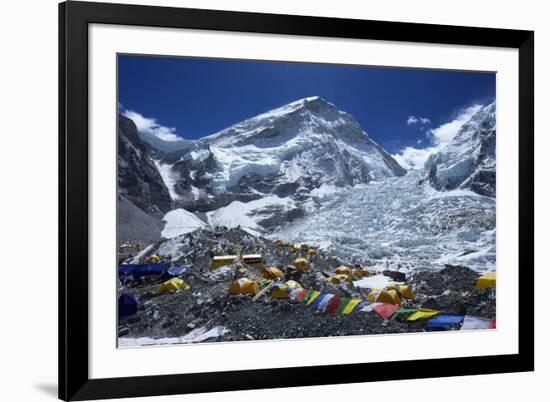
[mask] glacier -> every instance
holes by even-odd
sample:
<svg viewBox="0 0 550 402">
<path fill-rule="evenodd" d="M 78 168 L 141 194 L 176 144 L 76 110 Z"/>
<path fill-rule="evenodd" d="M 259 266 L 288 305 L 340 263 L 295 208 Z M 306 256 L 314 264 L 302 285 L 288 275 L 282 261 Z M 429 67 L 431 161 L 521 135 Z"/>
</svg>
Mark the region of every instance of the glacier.
<svg viewBox="0 0 550 402">
<path fill-rule="evenodd" d="M 297 242 L 305 241 L 314 244 L 351 263 L 355 260 L 369 260 L 372 266 L 404 270 L 441 267 L 446 264 L 462 264 L 480 271 L 495 270 L 496 219 L 495 199 L 462 189 L 446 192 L 437 191 L 427 183 L 421 183 L 425 171 L 415 170 L 402 177 L 389 178 L 382 181 L 342 189 L 320 200 L 315 210 L 303 218 L 279 227 L 266 236 L 272 239 L 287 239 Z"/>
</svg>

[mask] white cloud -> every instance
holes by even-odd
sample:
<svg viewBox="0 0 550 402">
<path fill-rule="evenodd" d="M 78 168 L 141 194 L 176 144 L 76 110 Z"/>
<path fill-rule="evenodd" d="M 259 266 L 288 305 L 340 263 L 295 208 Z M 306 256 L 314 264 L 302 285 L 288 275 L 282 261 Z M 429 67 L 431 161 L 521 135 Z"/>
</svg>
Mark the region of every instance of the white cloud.
<svg viewBox="0 0 550 402">
<path fill-rule="evenodd" d="M 403 167 L 408 170 L 415 169 L 421 169 L 430 155 L 438 149 L 436 147 L 416 148 L 411 146 L 407 146 L 400 151 L 396 154 L 392 155 L 395 160 Z"/>
<path fill-rule="evenodd" d="M 454 137 L 460 128 L 478 112 L 482 106 L 476 104 L 460 111 L 458 115 L 455 119 L 427 132 L 428 137 L 432 140 L 433 144 L 437 146 L 441 144 L 445 145 L 449 143 Z"/>
<path fill-rule="evenodd" d="M 476 104 L 460 111 L 455 119 L 449 122 L 445 123 L 434 129 L 427 130 L 426 135 L 429 141 L 429 145 L 424 148 L 417 148 L 410 146 L 405 147 L 396 154 L 392 155 L 397 162 L 406 169 L 418 169 L 422 168 L 430 155 L 450 143 L 461 127 L 477 113 L 482 106 Z M 418 118 L 414 116 L 409 116 L 407 123 L 408 125 L 420 123 L 422 118 Z M 414 123 L 408 123 L 412 119 L 417 121 Z M 417 144 L 420 144 L 422 141 L 418 139 Z"/>
<path fill-rule="evenodd" d="M 431 120 L 430 119 L 421 117 L 420 120 L 422 124 L 430 124 L 431 122 Z"/>
<path fill-rule="evenodd" d="M 137 129 L 141 132 L 147 133 L 153 135 L 162 140 L 170 142 L 179 141 L 183 139 L 176 134 L 175 128 L 163 126 L 157 123 L 156 119 L 144 117 L 144 116 L 137 112 L 129 110 L 125 110 L 121 113 L 125 116 L 131 119 L 136 125 Z"/>
<path fill-rule="evenodd" d="M 427 125 L 431 123 L 431 120 L 427 118 L 423 117 L 419 117 L 411 115 L 412 116 L 408 116 L 407 121 L 407 125 L 417 125 L 415 124 L 423 125 Z"/>
</svg>

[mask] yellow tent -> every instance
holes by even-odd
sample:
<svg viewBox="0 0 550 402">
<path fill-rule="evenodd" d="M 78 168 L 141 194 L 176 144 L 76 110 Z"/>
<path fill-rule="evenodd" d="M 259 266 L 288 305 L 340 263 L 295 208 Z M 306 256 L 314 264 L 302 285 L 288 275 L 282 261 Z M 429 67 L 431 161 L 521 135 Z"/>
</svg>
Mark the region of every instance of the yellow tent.
<svg viewBox="0 0 550 402">
<path fill-rule="evenodd" d="M 361 271 L 364 277 L 368 277 L 370 274 L 370 273 L 367 267 L 365 267 L 361 269 Z"/>
<path fill-rule="evenodd" d="M 160 262 L 160 257 L 157 255 L 153 255 L 147 258 L 146 259 L 146 263 L 155 264 Z"/>
<path fill-rule="evenodd" d="M 309 262 L 307 259 L 303 258 L 296 258 L 294 261 L 293 265 L 298 269 L 305 272 L 305 271 L 309 270 L 310 266 Z"/>
<path fill-rule="evenodd" d="M 225 255 L 223 256 L 214 256 L 211 262 L 211 269 L 217 269 L 223 266 L 225 266 L 234 263 L 238 258 L 238 256 L 234 255 Z"/>
<path fill-rule="evenodd" d="M 387 290 L 393 290 L 397 291 L 401 298 L 410 300 L 414 299 L 414 295 L 410 286 L 408 285 L 402 285 L 404 284 L 399 285 L 394 282 L 390 282 L 386 287 Z"/>
<path fill-rule="evenodd" d="M 377 288 L 372 290 L 367 296 L 367 300 L 372 302 L 385 303 L 400 305 L 401 301 L 398 294 L 396 290 L 390 288 L 389 290 Z"/>
<path fill-rule="evenodd" d="M 327 278 L 327 282 L 330 283 L 335 284 L 339 284 L 345 282 L 346 282 L 353 286 L 353 282 L 350 276 L 341 274 L 336 274 L 338 275 L 334 275 Z"/>
<path fill-rule="evenodd" d="M 352 274 L 350 268 L 347 267 L 342 265 L 342 266 L 337 267 L 334 272 L 335 272 L 336 275 L 346 275 L 351 277 Z"/>
<path fill-rule="evenodd" d="M 308 251 L 308 255 L 311 256 L 315 256 L 317 255 L 317 251 L 314 249 L 309 249 Z"/>
<path fill-rule="evenodd" d="M 227 292 L 231 295 L 242 294 L 255 294 L 259 293 L 260 289 L 258 283 L 247 278 L 240 278 L 232 283 L 229 288 Z"/>
<path fill-rule="evenodd" d="M 494 272 L 487 272 L 477 279 L 476 286 L 477 289 L 496 287 L 496 272 L 492 271 Z"/>
<path fill-rule="evenodd" d="M 417 311 L 410 315 L 407 319 L 409 321 L 414 321 L 420 319 L 429 318 L 434 316 L 438 314 L 440 312 L 439 311 L 426 308 L 419 308 Z"/>
<path fill-rule="evenodd" d="M 402 298 L 406 299 L 411 300 L 415 298 L 414 294 L 412 291 L 411 287 L 408 285 L 400 285 L 399 288 L 399 293 L 400 293 Z"/>
<path fill-rule="evenodd" d="M 158 290 L 158 293 L 161 294 L 168 292 L 174 291 L 180 289 L 185 289 L 185 290 L 190 288 L 190 286 L 181 279 L 179 278 L 173 278 L 171 279 L 166 281 L 161 284 Z"/>
<path fill-rule="evenodd" d="M 271 297 L 281 299 L 285 299 L 289 298 L 285 290 L 290 288 L 291 289 L 295 289 L 302 288 L 302 286 L 297 282 L 292 280 L 288 280 L 281 288 L 276 287 L 272 292 Z"/>
<path fill-rule="evenodd" d="M 283 278 L 284 274 L 283 273 L 279 268 L 273 267 L 268 267 L 267 269 L 266 267 L 262 273 L 262 276 L 267 279 L 272 279 Z"/>
</svg>

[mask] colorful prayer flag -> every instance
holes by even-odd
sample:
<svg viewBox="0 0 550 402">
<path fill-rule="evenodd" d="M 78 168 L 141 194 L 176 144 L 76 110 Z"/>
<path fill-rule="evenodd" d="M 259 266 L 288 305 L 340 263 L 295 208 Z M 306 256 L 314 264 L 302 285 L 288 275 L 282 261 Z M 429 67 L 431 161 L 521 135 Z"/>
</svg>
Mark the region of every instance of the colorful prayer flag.
<svg viewBox="0 0 550 402">
<path fill-rule="evenodd" d="M 469 330 L 486 329 L 490 329 L 492 320 L 488 318 L 487 318 L 465 315 L 463 323 L 460 330 Z"/>
<path fill-rule="evenodd" d="M 327 294 L 320 302 L 318 306 L 318 309 L 322 311 L 325 311 L 330 301 L 334 296 L 333 294 Z"/>
<path fill-rule="evenodd" d="M 322 293 L 315 290 L 311 293 L 311 295 L 307 302 L 306 301 L 306 306 L 308 306 Z"/>
<path fill-rule="evenodd" d="M 292 289 L 290 293 L 289 294 L 289 298 L 293 300 L 295 300 L 296 296 L 301 292 L 304 290 L 301 288 L 297 288 L 299 289 Z"/>
<path fill-rule="evenodd" d="M 388 320 L 399 308 L 399 306 L 392 304 L 387 303 L 383 303 L 373 308 L 376 313 L 386 320 Z"/>
<path fill-rule="evenodd" d="M 307 303 L 310 297 L 313 295 L 314 291 L 315 290 L 310 289 L 302 299 L 302 301 Z"/>
<path fill-rule="evenodd" d="M 319 291 L 319 295 L 312 301 L 310 301 L 311 307 L 316 308 L 318 308 L 320 303 L 323 301 L 326 295 L 327 294 L 321 293 Z"/>
<path fill-rule="evenodd" d="M 360 310 L 367 313 L 373 311 L 374 307 L 378 306 L 384 303 L 372 303 L 367 305 L 366 305 Z"/>
<path fill-rule="evenodd" d="M 342 298 L 340 296 L 336 295 L 330 300 L 328 307 L 328 313 L 331 315 L 335 315 L 338 307 Z"/>
<path fill-rule="evenodd" d="M 391 319 L 394 320 L 400 316 L 408 316 L 417 311 L 418 309 L 414 307 L 401 306 L 401 308 L 393 315 Z"/>
<path fill-rule="evenodd" d="M 347 305 L 342 312 L 342 314 L 346 315 L 351 313 L 357 305 L 358 306 L 360 302 L 361 304 L 361 299 L 352 299 Z"/>
<path fill-rule="evenodd" d="M 420 319 L 433 317 L 439 313 L 439 311 L 434 310 L 426 308 L 419 308 L 417 311 L 407 318 L 408 321 L 414 321 Z"/>
<path fill-rule="evenodd" d="M 347 305 L 351 300 L 351 298 L 345 297 L 343 298 L 342 298 L 336 310 L 335 314 L 340 316 Z"/>
<path fill-rule="evenodd" d="M 296 294 L 295 299 L 297 301 L 301 301 L 305 296 L 308 292 L 308 290 L 306 289 L 302 289 L 301 291 Z"/>
</svg>

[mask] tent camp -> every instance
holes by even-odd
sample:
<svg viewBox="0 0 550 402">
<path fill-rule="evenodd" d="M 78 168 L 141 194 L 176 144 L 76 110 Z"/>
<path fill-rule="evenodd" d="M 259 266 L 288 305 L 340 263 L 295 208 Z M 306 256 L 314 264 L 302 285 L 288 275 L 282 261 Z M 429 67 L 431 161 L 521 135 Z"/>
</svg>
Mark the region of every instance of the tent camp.
<svg viewBox="0 0 550 402">
<path fill-rule="evenodd" d="M 232 283 L 229 288 L 227 292 L 231 295 L 244 294 L 256 294 L 260 292 L 260 288 L 257 282 L 246 278 L 240 278 Z"/>
<path fill-rule="evenodd" d="M 121 318 L 137 314 L 137 301 L 135 297 L 131 294 L 127 293 L 122 293 L 118 300 L 118 312 L 119 318 Z"/>
<path fill-rule="evenodd" d="M 459 328 L 464 319 L 464 315 L 460 314 L 448 313 L 442 313 L 436 317 L 429 320 L 426 325 L 426 331 L 443 331 L 455 329 Z"/>
<path fill-rule="evenodd" d="M 496 272 L 492 271 L 494 272 L 488 272 L 484 274 L 477 279 L 476 286 L 477 289 L 496 287 Z"/>
</svg>

